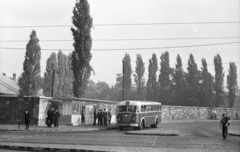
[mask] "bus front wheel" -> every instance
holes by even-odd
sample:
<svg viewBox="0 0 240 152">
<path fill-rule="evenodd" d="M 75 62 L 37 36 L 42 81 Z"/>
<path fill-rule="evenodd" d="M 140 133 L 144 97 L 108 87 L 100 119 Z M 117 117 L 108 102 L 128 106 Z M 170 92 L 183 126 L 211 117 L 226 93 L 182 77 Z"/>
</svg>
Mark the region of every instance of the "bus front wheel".
<svg viewBox="0 0 240 152">
<path fill-rule="evenodd" d="M 142 130 L 143 129 L 145 124 L 144 125 L 144 120 L 142 120 L 139 127 L 139 130 Z"/>
<path fill-rule="evenodd" d="M 125 128 L 123 126 L 119 126 L 119 129 L 122 130 Z"/>
<path fill-rule="evenodd" d="M 157 128 L 159 123 L 158 118 L 157 118 L 154 125 L 153 124 L 153 128 Z"/>
</svg>

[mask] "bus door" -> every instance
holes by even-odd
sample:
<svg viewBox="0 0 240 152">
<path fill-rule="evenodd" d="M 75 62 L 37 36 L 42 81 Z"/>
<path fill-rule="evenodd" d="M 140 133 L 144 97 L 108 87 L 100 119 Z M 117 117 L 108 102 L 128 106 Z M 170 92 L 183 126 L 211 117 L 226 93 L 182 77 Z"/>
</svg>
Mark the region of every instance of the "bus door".
<svg viewBox="0 0 240 152">
<path fill-rule="evenodd" d="M 87 105 L 85 108 L 86 111 L 85 116 L 85 123 L 88 124 L 93 124 L 93 120 L 94 122 L 93 117 L 93 113 L 94 109 L 93 105 Z"/>
</svg>

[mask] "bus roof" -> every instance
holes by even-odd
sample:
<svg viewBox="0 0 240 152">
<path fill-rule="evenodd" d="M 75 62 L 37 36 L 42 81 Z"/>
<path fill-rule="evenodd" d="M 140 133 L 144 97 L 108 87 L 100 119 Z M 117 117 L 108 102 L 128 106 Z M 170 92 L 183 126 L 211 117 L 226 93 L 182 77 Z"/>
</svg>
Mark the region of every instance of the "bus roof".
<svg viewBox="0 0 240 152">
<path fill-rule="evenodd" d="M 161 103 L 160 102 L 150 101 L 138 101 L 132 100 L 128 100 L 126 101 L 122 101 L 117 104 L 120 105 L 127 105 L 125 104 L 129 103 L 129 105 L 134 105 L 138 106 L 145 105 L 161 105 Z"/>
</svg>

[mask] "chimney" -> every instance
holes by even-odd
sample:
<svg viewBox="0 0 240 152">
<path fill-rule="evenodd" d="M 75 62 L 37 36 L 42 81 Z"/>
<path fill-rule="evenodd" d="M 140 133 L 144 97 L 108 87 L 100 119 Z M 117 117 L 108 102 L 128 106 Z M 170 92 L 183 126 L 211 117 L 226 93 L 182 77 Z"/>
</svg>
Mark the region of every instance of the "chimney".
<svg viewBox="0 0 240 152">
<path fill-rule="evenodd" d="M 16 73 L 13 73 L 13 80 L 16 81 Z"/>
<path fill-rule="evenodd" d="M 6 73 L 3 73 L 3 76 L 6 76 Z"/>
</svg>

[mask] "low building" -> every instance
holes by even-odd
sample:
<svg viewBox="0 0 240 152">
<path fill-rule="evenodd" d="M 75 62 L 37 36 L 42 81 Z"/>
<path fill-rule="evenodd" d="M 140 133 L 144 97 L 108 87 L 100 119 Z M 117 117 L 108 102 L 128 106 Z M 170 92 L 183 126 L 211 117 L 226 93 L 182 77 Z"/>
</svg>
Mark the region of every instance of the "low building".
<svg viewBox="0 0 240 152">
<path fill-rule="evenodd" d="M 48 97 L 38 96 L 28 96 L 20 98 L 17 96 L 4 95 L 0 95 L 0 124 L 17 124 L 17 123 L 20 117 L 21 124 L 24 124 L 24 112 L 26 108 L 30 113 L 31 115 L 31 124 L 38 125 L 40 121 L 45 121 L 45 117 L 46 109 L 50 108 L 48 107 L 55 104 L 53 103 L 52 102 L 52 98 Z"/>
<path fill-rule="evenodd" d="M 59 125 L 79 125 L 83 123 L 88 124 L 93 123 L 93 112 L 94 108 L 98 109 L 104 109 L 108 110 L 111 109 L 112 117 L 111 123 L 116 123 L 116 114 L 115 114 L 117 102 L 113 101 L 99 100 L 94 99 L 76 98 L 66 98 L 58 99 L 49 97 L 39 96 L 25 96 L 21 98 L 16 96 L 4 95 L 0 95 L 0 124 L 17 124 L 20 117 L 21 124 L 24 124 L 24 112 L 27 108 L 31 115 L 31 120 L 30 124 L 33 125 L 46 126 L 47 111 L 52 108 L 57 109 L 60 113 Z"/>
</svg>

